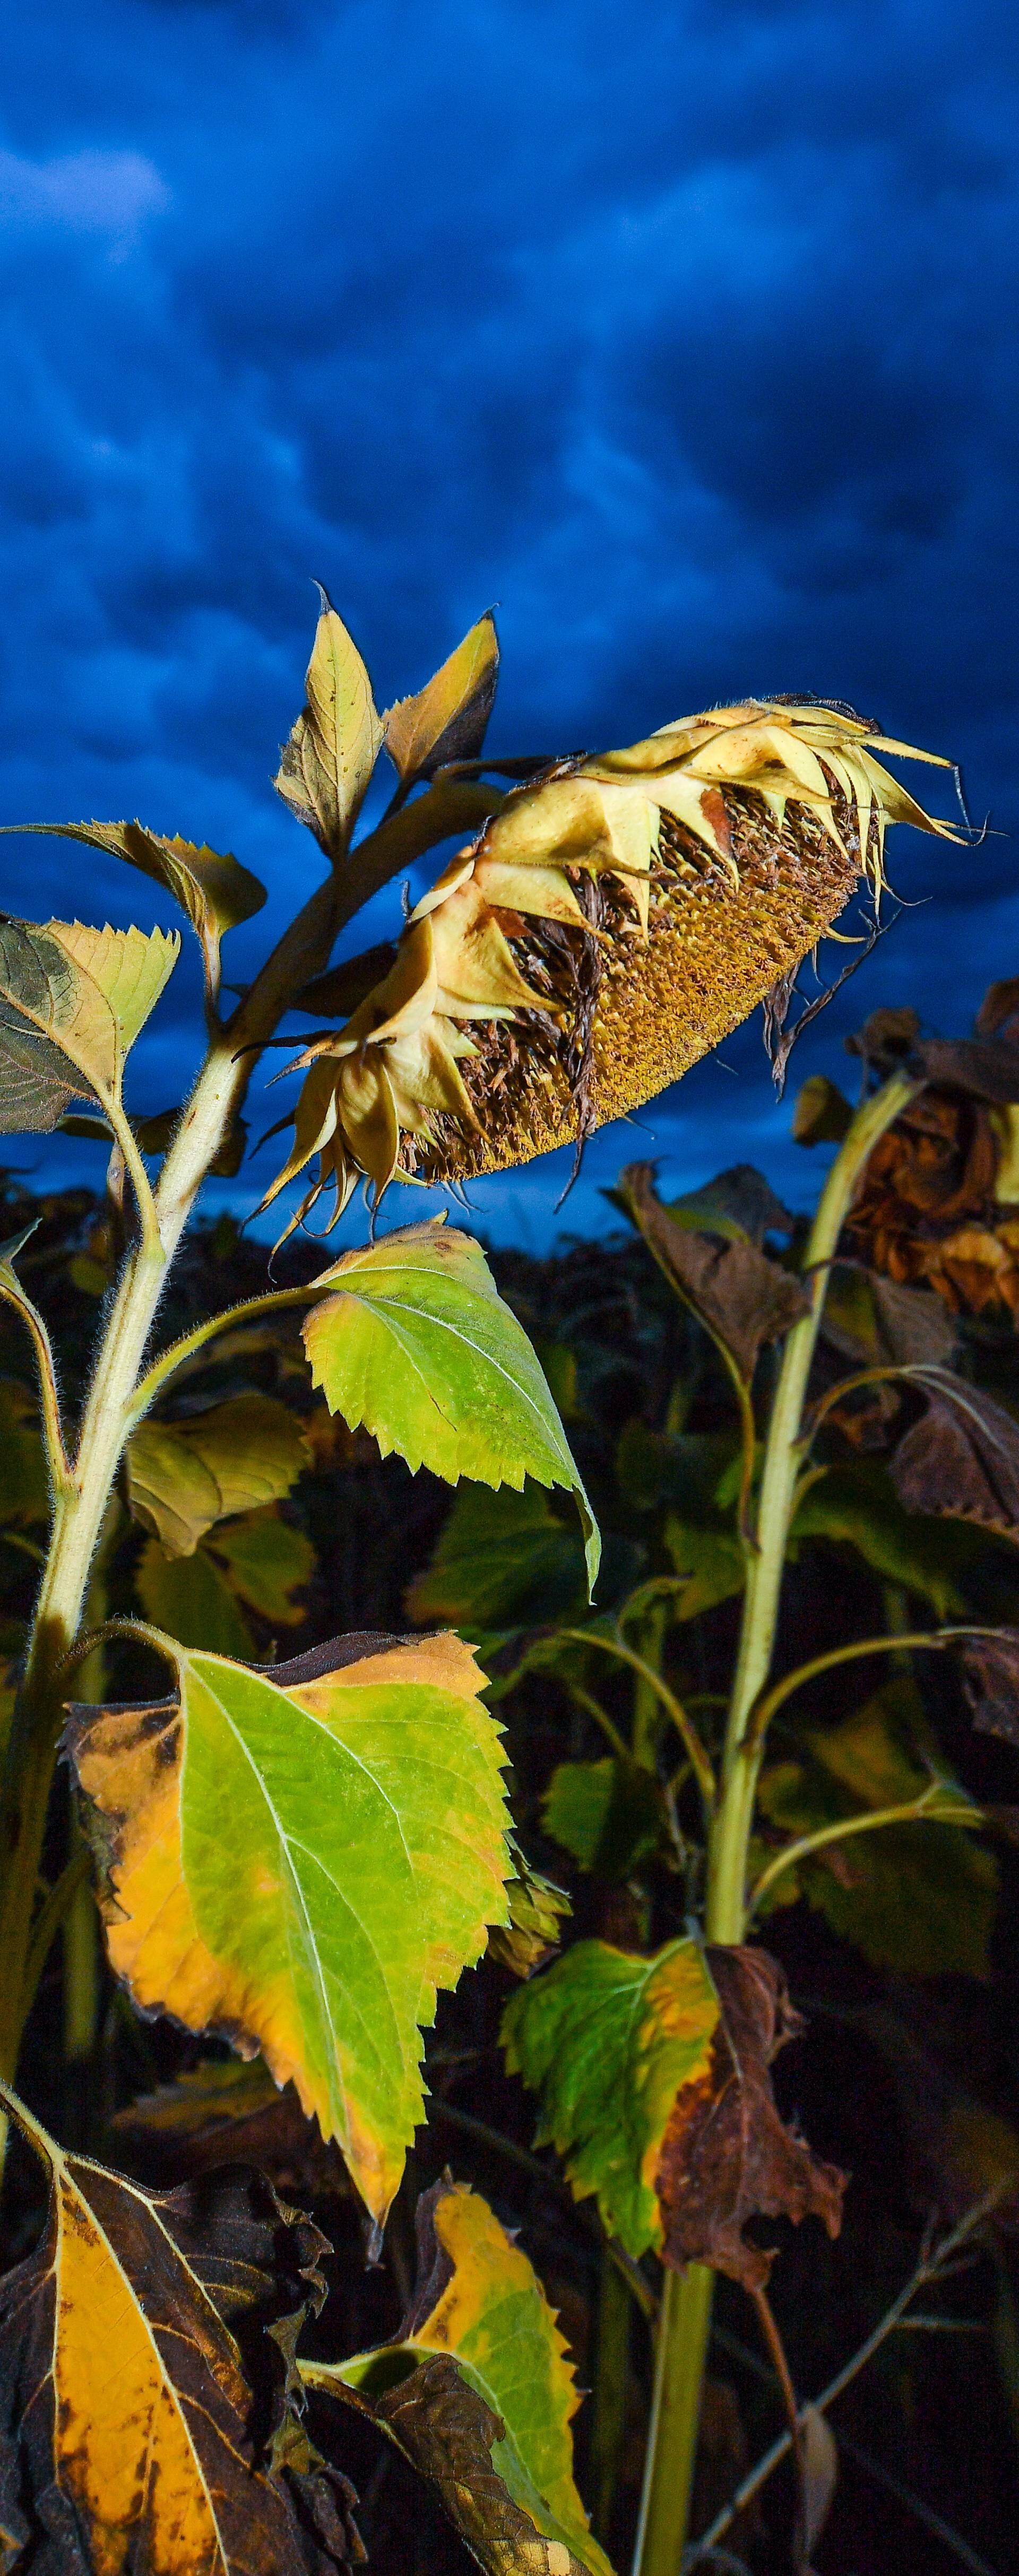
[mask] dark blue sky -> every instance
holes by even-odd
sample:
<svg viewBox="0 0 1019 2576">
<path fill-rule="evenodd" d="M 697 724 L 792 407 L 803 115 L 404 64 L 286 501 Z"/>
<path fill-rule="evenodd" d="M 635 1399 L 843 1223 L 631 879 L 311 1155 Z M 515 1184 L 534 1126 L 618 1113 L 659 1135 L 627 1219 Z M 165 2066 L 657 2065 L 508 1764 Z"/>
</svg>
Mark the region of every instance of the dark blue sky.
<svg viewBox="0 0 1019 2576">
<path fill-rule="evenodd" d="M 240 978 L 318 856 L 267 784 L 300 697 L 319 575 L 362 643 L 381 703 L 421 683 L 479 611 L 496 599 L 505 661 L 493 748 L 623 743 L 688 708 L 748 692 L 805 688 L 850 699 L 897 733 L 962 757 L 971 805 L 997 832 L 972 853 L 893 834 L 891 871 L 904 895 L 923 898 L 808 1039 L 793 1067 L 842 1071 L 841 1035 L 880 1000 L 912 1000 L 937 1029 L 965 1026 L 988 979 L 1019 969 L 1015 823 L 1017 110 L 1013 12 L 998 0 L 950 8 L 931 0 L 607 0 L 316 0 L 47 0 L 6 20 L 0 195 L 5 357 L 0 444 L 0 810 L 6 819 L 128 815 L 236 850 L 271 886 L 271 913 L 230 941 L 227 970 Z M 661 1152 L 670 1183 L 691 1183 L 734 1159 L 759 1160 L 803 1204 L 814 1186 L 813 1160 L 786 1146 L 755 1024 L 631 1128 L 605 1131 L 559 1224 L 591 1232 L 608 1216 L 596 1189 L 633 1150 Z M 6 841 L 2 901 L 16 913 L 170 920 L 143 881 L 69 845 Z M 192 1054 L 198 977 L 188 968 L 138 1052 L 134 1098 L 154 1108 L 181 1096 Z M 549 1235 L 558 1161 L 478 1190 L 478 1224 L 537 1244 Z M 16 1139 L 10 1161 L 69 1178 L 69 1146 Z"/>
</svg>

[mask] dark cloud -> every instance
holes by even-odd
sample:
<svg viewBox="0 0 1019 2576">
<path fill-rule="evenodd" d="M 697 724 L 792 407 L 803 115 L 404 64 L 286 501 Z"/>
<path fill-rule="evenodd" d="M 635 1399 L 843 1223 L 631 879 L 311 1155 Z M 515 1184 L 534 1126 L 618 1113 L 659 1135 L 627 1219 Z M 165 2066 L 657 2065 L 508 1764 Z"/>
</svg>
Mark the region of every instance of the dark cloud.
<svg viewBox="0 0 1019 2576">
<path fill-rule="evenodd" d="M 420 682 L 479 610 L 498 598 L 505 656 L 497 740 L 530 748 L 626 741 L 683 708 L 753 689 L 810 687 L 853 700 L 899 733 L 962 756 L 976 812 L 992 808 L 998 836 L 963 856 L 899 836 L 892 867 L 915 910 L 810 1038 L 810 1062 L 839 1072 L 841 1035 L 877 999 L 914 1000 L 935 1025 L 958 1026 L 1019 946 L 1012 773 L 1016 688 L 1016 86 L 1004 0 L 776 0 L 652 1 L 438 0 L 426 14 L 383 0 L 313 10 L 292 0 L 60 0 L 11 24 L 0 194 L 6 400 L 0 430 L 2 809 L 7 817 L 126 812 L 233 847 L 267 878 L 272 924 L 316 861 L 267 785 L 299 696 L 319 575 L 360 636 L 382 701 Z M 684 1171 L 780 1150 L 758 1038 L 748 1031 L 648 1116 Z M 26 911 L 84 908 L 82 870 L 63 844 L 7 842 L 6 900 Z M 179 1073 L 195 997 L 182 982 L 137 1060 L 149 1102 Z M 554 1192 L 545 1167 L 481 1195 L 495 1222 L 548 1226 Z M 88 870 L 90 907 L 149 921 L 160 907 L 111 864 Z M 607 1136 L 563 1221 L 601 1222 L 597 1186 L 634 1140 Z M 234 940 L 238 976 L 257 955 L 257 924 Z"/>
</svg>

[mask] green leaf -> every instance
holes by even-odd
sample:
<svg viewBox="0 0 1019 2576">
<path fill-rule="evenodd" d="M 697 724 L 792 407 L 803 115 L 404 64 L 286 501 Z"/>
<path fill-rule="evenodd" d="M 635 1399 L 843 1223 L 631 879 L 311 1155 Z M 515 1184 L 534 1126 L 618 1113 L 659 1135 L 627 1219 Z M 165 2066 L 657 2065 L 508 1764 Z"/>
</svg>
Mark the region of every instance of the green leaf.
<svg viewBox="0 0 1019 2576">
<path fill-rule="evenodd" d="M 806 1492 L 796 1511 L 791 1534 L 794 1545 L 806 1537 L 851 1544 L 876 1573 L 929 1601 L 940 1619 L 963 1615 L 966 1605 L 960 1585 L 987 1545 L 976 1532 L 941 1523 L 937 1519 L 907 1512 L 898 1500 L 887 1469 L 870 1460 L 856 1460 L 830 1469 Z"/>
<path fill-rule="evenodd" d="M 734 1463 L 739 1461 L 739 1442 L 728 1433 L 654 1432 L 636 1415 L 623 1426 L 616 1449 L 616 1477 L 627 1505 L 640 1511 L 651 1510 L 664 1503 L 675 1506 L 685 1520 L 697 1526 L 718 1517 L 719 1491 Z"/>
<path fill-rule="evenodd" d="M 734 1531 L 686 1522 L 670 1513 L 664 1529 L 665 1544 L 679 1575 L 687 1578 L 673 1615 L 684 1623 L 742 1592 L 746 1576 L 745 1553 Z"/>
<path fill-rule="evenodd" d="M 542 1829 L 574 1857 L 581 1868 L 603 1877 L 625 1879 L 640 1860 L 658 1848 L 665 1831 L 666 1819 L 660 1786 L 653 1774 L 635 1762 L 625 1762 L 611 1755 L 597 1762 L 571 1762 L 558 1765 L 552 1774 L 542 1806 Z"/>
<path fill-rule="evenodd" d="M 297 1418 L 277 1399 L 256 1393 L 239 1395 L 175 1423 L 146 1420 L 132 1434 L 127 1447 L 127 1486 L 131 1513 L 158 1536 L 168 1555 L 189 1555 L 217 1521 L 284 1497 L 311 1461 L 311 1452 Z"/>
<path fill-rule="evenodd" d="M 137 822 L 92 823 L 47 824 L 6 827 L 73 839 L 122 859 L 165 888 L 185 912 L 201 943 L 208 987 L 214 998 L 220 989 L 220 939 L 231 928 L 253 916 L 265 905 L 266 892 L 259 880 L 230 854 L 218 854 L 206 845 L 195 845 L 181 838 L 156 834 Z"/>
<path fill-rule="evenodd" d="M 50 1496 L 43 1443 L 35 1426 L 37 1408 L 28 1390 L 16 1379 L 0 1379 L 0 1525 L 18 1528 L 47 1523 L 50 1515 Z"/>
<path fill-rule="evenodd" d="M 580 1610 L 588 1597 L 583 1545 L 578 1533 L 557 1520 L 542 1490 L 529 1481 L 520 1494 L 509 1487 L 494 1490 L 462 1482 L 428 1568 L 414 1580 L 405 1598 L 408 1615 L 421 1626 L 437 1618 L 477 1633 L 542 1623 Z"/>
<path fill-rule="evenodd" d="M 217 1559 L 223 1564 L 234 1593 L 269 1622 L 296 1626 L 306 1617 L 306 1610 L 292 1599 L 295 1591 L 308 1584 L 316 1564 L 316 1551 L 305 1533 L 286 1522 L 271 1508 L 240 1517 L 217 1529 L 208 1544 Z"/>
<path fill-rule="evenodd" d="M 274 786 L 298 818 L 309 828 L 334 864 L 343 857 L 385 735 L 375 706 L 367 670 L 349 634 L 320 585 L 322 607 L 306 678 L 306 702 L 283 749 Z"/>
<path fill-rule="evenodd" d="M 201 1545 L 191 1556 L 168 1556 L 156 1538 L 148 1540 L 135 1572 L 135 1591 L 148 1620 L 183 1645 L 242 1659 L 253 1653 L 253 1636 L 225 1573 Z"/>
<path fill-rule="evenodd" d="M 374 1436 L 384 1457 L 395 1450 L 415 1472 L 423 1465 L 452 1484 L 462 1477 L 521 1490 L 528 1475 L 543 1487 L 562 1486 L 573 1492 L 584 1529 L 589 1586 L 593 1587 L 600 1557 L 599 1533 L 539 1363 L 523 1330 L 497 1292 L 479 1244 L 435 1221 L 389 1234 L 382 1242 L 348 1254 L 316 1284 L 333 1290 L 312 1308 L 302 1330 L 314 1381 L 353 1429 L 363 1424 Z"/>
<path fill-rule="evenodd" d="M 542 2105 L 536 2144 L 555 2143 L 577 2198 L 596 2193 L 604 2224 L 635 2259 L 664 2240 L 655 2183 L 677 2090 L 706 2075 L 720 2010 L 701 1948 L 684 1937 L 649 1957 L 634 1956 L 599 1941 L 583 1941 L 511 1998 L 502 2020 L 507 2066 L 540 2095 Z"/>
<path fill-rule="evenodd" d="M 485 1949 L 489 1925 L 506 1921 L 506 1812 L 499 1730 L 476 1696 L 483 1682 L 467 1646 L 449 1635 L 423 1640 L 338 1639 L 296 1662 L 255 1670 L 213 1654 L 167 1648 L 177 1673 L 176 1695 L 158 1706 L 72 1711 L 67 1740 L 81 1787 L 97 1811 L 105 1874 L 104 1907 L 111 1963 L 144 2011 L 170 2011 L 190 2029 L 228 2034 L 242 2055 L 262 2052 L 278 2083 L 294 2080 L 304 2111 L 339 2142 L 358 2189 L 377 2222 L 385 2219 L 423 2103 L 420 2032 L 434 2017 L 437 1989 L 451 1987 Z"/>
<path fill-rule="evenodd" d="M 73 1098 L 92 1097 L 106 1110 L 119 1105 L 124 1060 L 176 963 L 180 940 L 159 932 L 96 930 L 86 925 L 55 922 L 39 925 L 0 918 L 0 1127 L 6 1132 L 47 1132 L 53 1129 Z"/>
<path fill-rule="evenodd" d="M 499 2576 L 612 2576 L 607 2559 L 590 2532 L 574 2480 L 570 2424 L 579 2402 L 565 2343 L 532 2265 L 478 2193 L 444 2179 L 419 2200 L 417 2215 L 419 2275 L 410 2311 L 395 2342 L 338 2364 L 303 2364 L 307 2382 L 372 2414 L 416 2466 L 435 2482 L 451 2520 L 482 2567 Z"/>
<path fill-rule="evenodd" d="M 496 691 L 499 665 L 499 647 L 492 613 L 487 611 L 421 691 L 394 704 L 385 715 L 385 742 L 404 791 L 421 778 L 430 778 L 444 763 L 474 759 L 480 754 Z"/>
<path fill-rule="evenodd" d="M 790 1903 L 800 1895 L 875 1965 L 918 1978 L 954 1972 L 987 1979 L 999 1873 L 993 1856 L 956 1825 L 938 1824 L 936 1807 L 914 1823 L 876 1828 L 822 1849 L 777 1879 L 763 1905 Z M 759 1805 L 771 1822 L 796 1837 L 861 1813 L 907 1803 L 931 1788 L 930 1776 L 904 1747 L 903 1735 L 923 1719 L 918 1692 L 910 1676 L 897 1676 L 848 1719 L 832 1728 L 804 1732 L 805 1759 L 777 1764 L 762 1774 Z M 946 1780 L 947 1801 L 957 1815 L 966 1794 Z M 973 1804 L 971 1824 L 979 1830 L 982 1812 Z"/>
</svg>

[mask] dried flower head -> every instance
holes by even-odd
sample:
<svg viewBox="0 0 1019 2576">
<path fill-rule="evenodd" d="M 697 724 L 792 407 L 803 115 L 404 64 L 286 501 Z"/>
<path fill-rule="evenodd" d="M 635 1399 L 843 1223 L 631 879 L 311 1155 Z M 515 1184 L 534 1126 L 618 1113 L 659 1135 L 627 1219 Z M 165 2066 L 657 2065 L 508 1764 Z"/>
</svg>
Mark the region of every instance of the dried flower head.
<svg viewBox="0 0 1019 2576">
<path fill-rule="evenodd" d="M 301 1222 L 328 1183 L 334 1185 L 333 1223 L 362 1175 L 381 1193 L 394 1176 L 451 1183 L 530 1158 L 628 1111 L 675 1080 L 744 1018 L 826 933 L 861 879 L 879 905 L 886 824 L 901 820 L 953 839 L 952 827 L 927 815 L 876 757 L 882 752 L 931 761 L 839 707 L 781 699 L 730 706 L 682 719 L 628 749 L 558 763 L 505 797 L 476 840 L 449 863 L 409 919 L 392 968 L 338 1031 L 313 1039 L 288 1070 L 304 1072 L 292 1150 L 263 1205 L 318 1156 L 317 1173 L 294 1223 Z"/>
</svg>

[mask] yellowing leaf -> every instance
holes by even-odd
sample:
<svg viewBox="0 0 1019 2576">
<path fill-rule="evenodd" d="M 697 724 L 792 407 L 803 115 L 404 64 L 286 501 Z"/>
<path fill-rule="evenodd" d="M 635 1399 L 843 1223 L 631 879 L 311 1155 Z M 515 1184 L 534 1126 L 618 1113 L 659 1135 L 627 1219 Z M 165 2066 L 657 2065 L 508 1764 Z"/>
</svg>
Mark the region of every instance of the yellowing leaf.
<svg viewBox="0 0 1019 2576">
<path fill-rule="evenodd" d="M 155 1532 L 168 1555 L 191 1555 L 202 1536 L 220 1520 L 284 1497 L 312 1458 L 298 1419 L 280 1402 L 260 1394 L 239 1395 L 174 1424 L 145 1420 L 131 1436 L 127 1450 L 128 1499 L 134 1516 Z"/>
<path fill-rule="evenodd" d="M 82 924 L 36 924 L 0 919 L 0 1128 L 7 1132 L 45 1132 L 54 1127 L 72 1099 L 91 1096 L 106 1109 L 119 1102 L 124 1058 L 165 984 L 179 954 L 179 939 L 157 932 L 93 930 Z"/>
<path fill-rule="evenodd" d="M 258 879 L 230 854 L 219 854 L 208 847 L 150 831 L 138 822 L 93 822 L 56 825 L 47 824 L 11 827 L 76 840 L 125 860 L 167 890 L 184 910 L 201 943 L 208 987 L 213 996 L 218 995 L 220 979 L 220 941 L 226 931 L 256 914 L 266 902 L 265 890 Z"/>
<path fill-rule="evenodd" d="M 650 1957 L 631 1955 L 599 1941 L 582 1941 L 509 2000 L 502 2025 L 507 2065 L 542 2097 L 538 2144 L 552 2142 L 566 2159 L 568 2177 L 578 2199 L 596 2192 L 603 2222 L 635 2258 L 663 2241 L 655 2185 L 667 2125 L 679 2087 L 705 2077 L 719 2014 L 718 2001 L 700 1949 L 692 1940 L 682 1938 Z"/>
<path fill-rule="evenodd" d="M 562 1485 L 574 1494 L 585 1532 L 589 1584 L 593 1584 L 601 1552 L 597 1528 L 536 1355 L 512 1312 L 499 1298 L 480 1247 L 468 1237 L 434 1222 L 392 1233 L 379 1243 L 346 1255 L 318 1284 L 331 1290 L 311 1309 L 302 1333 L 315 1382 L 352 1428 L 364 1423 L 385 1456 L 395 1449 L 415 1471 L 423 1465 L 454 1485 L 462 1477 L 521 1489 L 528 1474 L 541 1486 Z"/>
<path fill-rule="evenodd" d="M 305 2363 L 301 2371 L 308 2384 L 369 2412 L 418 2468 L 435 2483 L 451 2521 L 489 2576 L 611 2576 L 607 2559 L 590 2532 L 573 2477 L 571 2422 L 579 2401 L 565 2343 L 533 2267 L 478 2193 L 443 2180 L 417 2203 L 418 2283 L 408 2316 L 393 2344 L 337 2364 Z"/>
<path fill-rule="evenodd" d="M 404 790 L 420 778 L 430 778 L 436 769 L 448 762 L 473 759 L 480 754 L 495 695 L 499 664 L 499 650 L 493 615 L 489 612 L 477 622 L 423 690 L 394 704 L 385 715 L 385 742 Z"/>
<path fill-rule="evenodd" d="M 287 2413 L 284 2355 L 270 2332 L 325 2295 L 317 2258 L 328 2248 L 316 2228 L 287 2208 L 263 2178 L 239 2167 L 170 2193 L 151 2193 L 91 2160 L 65 2155 L 6 2087 L 0 2095 L 50 2175 L 49 2215 L 41 2247 L 0 2283 L 0 2528 L 10 2548 L 5 2564 L 49 2564 L 75 2576 L 117 2576 L 143 2566 L 163 2576 L 275 2576 L 297 2566 L 321 2576 L 347 2562 L 307 2530 L 315 2487 L 274 2463 L 256 2429 Z M 299 2456 L 300 2429 L 292 2415 L 274 2457 Z M 345 2480 L 334 2478 L 330 2500 L 351 2498 Z M 243 2355 L 233 2328 L 243 2328 Z"/>
<path fill-rule="evenodd" d="M 839 2230 L 843 2178 L 780 2123 L 767 2070 L 778 2048 L 802 2026 L 790 2007 L 782 1970 L 762 1951 L 713 1945 L 705 1951 L 685 1937 L 644 1958 L 596 1941 L 582 1941 L 512 1998 L 502 2021 L 507 2062 L 541 2097 L 538 2143 L 555 2142 L 577 2198 L 596 2192 L 604 2223 L 635 2258 L 653 2245 L 678 2270 L 698 2259 L 753 2288 L 766 2280 L 771 2259 L 743 2236 L 745 2221 L 755 2214 L 820 2215 L 832 2236 Z"/>
<path fill-rule="evenodd" d="M 282 751 L 275 787 L 294 813 L 312 831 L 328 857 L 335 862 L 343 857 L 385 735 L 376 709 L 366 668 L 344 625 L 321 590 L 322 607 L 306 679 L 306 702 Z"/>
<path fill-rule="evenodd" d="M 177 1693 L 165 1705 L 72 1712 L 67 1738 L 82 1789 L 100 1814 L 107 1871 L 105 1910 L 110 1961 L 143 2009 L 170 2011 L 190 2029 L 228 2035 L 242 2055 L 261 2050 L 279 2084 L 293 2079 L 304 2109 L 338 2142 L 372 2216 L 384 2220 L 423 2104 L 420 2029 L 433 2019 L 436 1995 L 483 1953 L 489 1925 L 507 1920 L 505 1810 L 499 1731 L 476 1697 L 482 1680 L 469 1649 L 450 1634 L 427 1640 L 339 1639 L 292 1664 L 254 1670 L 220 1656 L 166 1647 L 177 1672 Z"/>
</svg>

